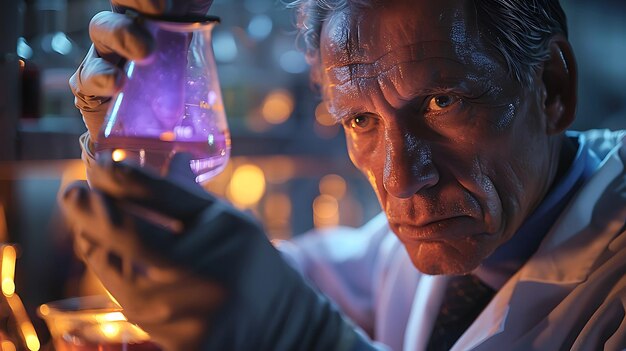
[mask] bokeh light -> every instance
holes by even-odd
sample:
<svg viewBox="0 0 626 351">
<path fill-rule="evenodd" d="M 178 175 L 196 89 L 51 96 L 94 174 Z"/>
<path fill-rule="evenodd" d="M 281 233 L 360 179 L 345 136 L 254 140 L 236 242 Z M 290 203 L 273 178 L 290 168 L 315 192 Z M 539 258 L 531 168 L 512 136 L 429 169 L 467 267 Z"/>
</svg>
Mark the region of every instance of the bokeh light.
<svg viewBox="0 0 626 351">
<path fill-rule="evenodd" d="M 280 124 L 286 121 L 291 115 L 294 109 L 294 100 L 292 95 L 289 91 L 282 89 L 277 89 L 270 92 L 266 97 L 262 104 L 261 111 L 262 116 L 268 123 L 275 124 Z"/>
<path fill-rule="evenodd" d="M 253 39 L 258 40 L 262 40 L 268 37 L 272 31 L 273 25 L 271 18 L 265 15 L 261 14 L 253 17 L 250 21 L 247 27 L 247 32 L 249 36 Z"/>
<path fill-rule="evenodd" d="M 325 103 L 321 101 L 317 106 L 315 110 L 315 116 L 316 120 L 320 125 L 325 126 L 332 126 L 336 124 L 336 122 L 334 118 L 330 113 L 327 108 Z"/>
<path fill-rule="evenodd" d="M 119 162 L 125 159 L 127 155 L 126 156 L 126 152 L 122 149 L 115 149 L 112 153 L 112 160 L 116 162 Z"/>
<path fill-rule="evenodd" d="M 72 49 L 72 44 L 66 35 L 62 32 L 56 32 L 52 38 L 51 43 L 51 48 L 56 52 L 62 55 L 66 55 L 70 53 Z"/>
<path fill-rule="evenodd" d="M 336 226 L 339 224 L 339 210 L 338 203 L 337 199 L 330 195 L 322 194 L 315 198 L 313 205 L 314 225 L 316 228 L 320 228 Z"/>
<path fill-rule="evenodd" d="M 216 31 L 213 37 L 213 46 L 215 58 L 217 61 L 226 63 L 231 62 L 235 59 L 238 53 L 237 45 L 234 37 L 232 33 L 228 31 L 222 30 L 224 31 Z"/>
<path fill-rule="evenodd" d="M 320 193 L 323 194 L 332 196 L 338 200 L 340 200 L 345 196 L 346 192 L 346 183 L 344 179 L 340 176 L 335 174 L 330 174 L 325 176 L 320 180 L 319 187 Z"/>
<path fill-rule="evenodd" d="M 0 343 L 0 349 L 3 351 L 16 351 L 16 348 L 12 341 L 6 340 L 2 340 Z"/>
<path fill-rule="evenodd" d="M 236 168 L 233 173 L 232 178 L 228 187 L 227 194 L 228 199 L 236 206 L 242 208 L 247 208 L 257 204 L 262 197 L 265 191 L 265 177 L 263 172 L 258 166 L 250 164 L 245 164 Z"/>
<path fill-rule="evenodd" d="M 17 51 L 18 56 L 19 56 L 26 59 L 31 59 L 33 55 L 33 49 L 31 48 L 23 37 L 19 37 L 21 38 L 18 38 Z"/>
<path fill-rule="evenodd" d="M 280 56 L 279 63 L 282 69 L 286 72 L 296 74 L 305 72 L 309 68 L 304 55 L 302 52 L 295 50 L 289 50 L 284 53 Z"/>
</svg>

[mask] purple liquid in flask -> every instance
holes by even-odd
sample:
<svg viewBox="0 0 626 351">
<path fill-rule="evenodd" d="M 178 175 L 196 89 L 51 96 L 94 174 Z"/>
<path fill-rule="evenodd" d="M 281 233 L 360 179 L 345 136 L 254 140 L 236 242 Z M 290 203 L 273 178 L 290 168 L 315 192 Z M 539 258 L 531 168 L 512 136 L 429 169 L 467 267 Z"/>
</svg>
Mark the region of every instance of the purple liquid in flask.
<svg viewBox="0 0 626 351">
<path fill-rule="evenodd" d="M 190 20 L 150 19 L 140 18 L 153 37 L 155 45 L 153 53 L 146 60 L 129 62 L 126 66 L 124 86 L 112 102 L 104 124 L 95 142 L 97 157 L 112 157 L 116 161 L 127 159 L 163 174 L 166 170 L 173 155 L 180 152 L 190 153 L 191 157 L 190 166 L 196 177 L 196 182 L 201 183 L 220 173 L 225 167 L 230 155 L 230 136 L 223 105 L 211 42 L 211 30 L 219 20 L 214 17 L 194 18 Z"/>
</svg>

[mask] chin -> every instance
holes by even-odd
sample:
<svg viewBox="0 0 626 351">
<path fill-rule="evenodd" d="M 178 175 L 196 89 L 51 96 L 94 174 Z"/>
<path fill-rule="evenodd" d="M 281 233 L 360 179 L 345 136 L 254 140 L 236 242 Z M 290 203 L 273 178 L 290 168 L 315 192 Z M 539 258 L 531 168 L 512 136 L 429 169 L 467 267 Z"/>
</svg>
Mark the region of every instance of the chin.
<svg viewBox="0 0 626 351">
<path fill-rule="evenodd" d="M 487 256 L 476 250 L 468 250 L 467 246 L 462 249 L 454 245 L 442 242 L 422 242 L 418 243 L 414 243 L 404 244 L 413 264 L 420 272 L 431 275 L 461 275 L 470 273 L 479 266 L 481 261 Z"/>
</svg>

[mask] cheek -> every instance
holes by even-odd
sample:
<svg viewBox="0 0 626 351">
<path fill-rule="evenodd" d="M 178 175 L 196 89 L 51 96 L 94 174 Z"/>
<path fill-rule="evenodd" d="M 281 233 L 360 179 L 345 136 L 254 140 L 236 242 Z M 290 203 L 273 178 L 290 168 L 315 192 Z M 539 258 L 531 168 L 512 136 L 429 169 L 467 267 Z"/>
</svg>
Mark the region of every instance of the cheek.
<svg viewBox="0 0 626 351">
<path fill-rule="evenodd" d="M 547 153 L 545 137 L 542 133 L 537 112 L 527 108 L 517 109 L 516 114 L 504 113 L 493 116 L 491 120 L 495 122 L 488 135 L 483 135 L 483 140 L 489 140 L 489 144 L 482 146 L 478 152 L 480 156 L 474 165 L 475 183 L 484 197 L 482 201 L 485 212 L 501 218 L 500 222 L 492 221 L 494 225 L 498 223 L 505 237 L 511 236 L 534 207 L 534 199 L 538 197 L 538 191 L 545 176 L 544 158 Z"/>
<path fill-rule="evenodd" d="M 523 125 L 526 118 L 522 115 L 518 104 L 511 103 L 489 108 L 477 107 L 470 109 L 468 115 L 470 116 L 464 124 L 464 128 L 452 128 L 446 129 L 449 142 L 446 148 L 445 161 L 448 165 L 448 170 L 453 173 L 453 178 L 474 197 L 480 205 L 487 232 L 505 238 L 510 236 L 519 222 L 518 217 L 525 203 L 524 181 L 521 177 L 529 166 L 527 159 L 530 152 L 519 150 L 535 140 L 528 140 L 527 135 L 521 131 L 530 128 Z M 536 171 L 530 166 L 530 172 Z"/>
<path fill-rule="evenodd" d="M 372 146 L 376 140 L 364 140 L 364 137 L 355 136 L 344 128 L 348 152 L 350 158 L 355 167 L 365 176 L 373 189 L 382 205 L 384 202 L 385 195 L 384 187 L 382 183 L 382 177 L 385 157 L 383 156 L 384 148 L 381 152 L 381 147 Z"/>
</svg>

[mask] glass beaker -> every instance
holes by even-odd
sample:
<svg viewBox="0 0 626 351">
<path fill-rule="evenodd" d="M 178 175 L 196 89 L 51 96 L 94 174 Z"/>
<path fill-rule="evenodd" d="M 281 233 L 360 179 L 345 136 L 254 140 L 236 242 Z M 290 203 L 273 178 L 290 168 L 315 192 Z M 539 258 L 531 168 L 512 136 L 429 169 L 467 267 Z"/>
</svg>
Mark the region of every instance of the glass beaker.
<svg viewBox="0 0 626 351">
<path fill-rule="evenodd" d="M 161 351 L 159 347 L 150 341 L 149 335 L 135 325 L 127 321 L 122 312 L 121 308 L 114 303 L 106 296 L 90 296 L 66 299 L 41 305 L 38 310 L 39 316 L 43 318 L 49 328 L 53 344 L 56 351 Z"/>
<path fill-rule="evenodd" d="M 212 46 L 211 35 L 212 28 L 220 19 L 216 17 L 204 17 L 185 19 L 156 19 L 137 17 L 137 21 L 142 21 L 154 38 L 154 51 L 146 60 L 132 61 L 126 65 L 124 86 L 111 103 L 105 122 L 96 142 L 96 157 L 108 156 L 115 160 L 132 159 L 141 166 L 147 166 L 164 175 L 174 153 L 183 152 L 191 154 L 190 166 L 199 183 L 209 179 L 223 170 L 230 156 L 230 137 L 223 105 Z"/>
</svg>

